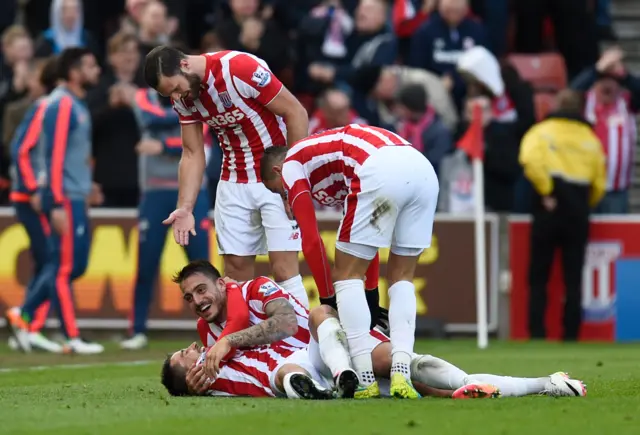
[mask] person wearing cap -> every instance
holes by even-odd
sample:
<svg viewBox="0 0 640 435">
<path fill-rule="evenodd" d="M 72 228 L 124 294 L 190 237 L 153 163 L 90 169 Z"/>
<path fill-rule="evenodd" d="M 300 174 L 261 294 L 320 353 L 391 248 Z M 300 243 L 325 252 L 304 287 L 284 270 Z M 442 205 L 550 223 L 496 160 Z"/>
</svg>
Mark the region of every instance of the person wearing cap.
<svg viewBox="0 0 640 435">
<path fill-rule="evenodd" d="M 607 214 L 626 214 L 629 210 L 629 191 L 632 181 L 637 136 L 636 121 L 635 117 L 640 106 L 640 78 L 629 73 L 622 62 L 624 54 L 619 48 L 615 47 L 605 51 L 595 66 L 585 69 L 570 85 L 573 89 L 586 92 L 584 115 L 587 121 L 593 125 L 596 134 L 602 143 L 607 157 L 607 190 L 605 196 L 596 210 L 596 213 Z"/>
<path fill-rule="evenodd" d="M 428 96 L 423 86 L 417 83 L 403 85 L 398 92 L 395 107 L 395 111 L 400 121 L 398 125 L 398 134 L 408 141 L 430 161 L 435 171 L 439 176 L 439 166 L 442 160 L 453 148 L 453 139 L 451 131 L 445 126 L 440 117 L 428 103 Z"/>
<path fill-rule="evenodd" d="M 598 204 L 605 192 L 606 180 L 605 157 L 601 143 L 582 114 L 582 99 L 580 94 L 570 90 L 564 90 L 557 95 L 557 111 L 548 118 L 532 127 L 523 139 L 519 159 L 526 177 L 530 180 L 536 191 L 531 232 L 529 278 L 529 328 L 531 339 L 546 339 L 545 321 L 547 304 L 547 286 L 556 248 L 561 249 L 565 296 L 564 316 L 563 321 L 565 342 L 578 340 L 582 317 L 582 308 L 581 304 L 583 269 L 589 233 L 589 217 L 591 208 Z"/>
</svg>

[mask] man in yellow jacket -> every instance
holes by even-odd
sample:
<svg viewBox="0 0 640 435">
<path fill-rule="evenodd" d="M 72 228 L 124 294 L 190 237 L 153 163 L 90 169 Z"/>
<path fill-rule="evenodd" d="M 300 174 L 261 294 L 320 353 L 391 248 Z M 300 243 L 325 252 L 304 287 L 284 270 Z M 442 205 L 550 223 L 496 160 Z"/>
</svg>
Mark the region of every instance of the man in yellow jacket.
<svg viewBox="0 0 640 435">
<path fill-rule="evenodd" d="M 567 90 L 559 93 L 557 99 L 558 110 L 548 118 L 532 127 L 523 138 L 520 153 L 520 162 L 524 169 L 525 176 L 530 180 L 536 191 L 531 234 L 531 250 L 529 274 L 530 299 L 529 308 L 529 326 L 531 338 L 546 338 L 545 323 L 547 285 L 556 248 L 561 248 L 564 281 L 566 290 L 563 325 L 565 341 L 578 340 L 582 314 L 581 304 L 582 272 L 589 232 L 589 216 L 592 208 L 597 205 L 605 193 L 606 183 L 605 157 L 602 145 L 594 133 L 590 124 L 582 118 L 582 97 L 573 91 Z"/>
</svg>

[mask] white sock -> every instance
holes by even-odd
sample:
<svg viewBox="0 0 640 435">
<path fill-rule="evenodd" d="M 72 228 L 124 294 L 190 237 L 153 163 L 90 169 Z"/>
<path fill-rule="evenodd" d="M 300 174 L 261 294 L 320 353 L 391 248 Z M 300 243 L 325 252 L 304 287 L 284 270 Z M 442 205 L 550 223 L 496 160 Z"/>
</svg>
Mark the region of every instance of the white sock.
<svg viewBox="0 0 640 435">
<path fill-rule="evenodd" d="M 362 384 L 367 386 L 373 384 L 375 380 L 371 355 L 370 324 L 371 318 L 366 299 L 363 280 L 354 279 L 335 282 L 336 299 L 340 321 L 346 334 L 350 353 L 354 368 L 358 374 Z"/>
<path fill-rule="evenodd" d="M 392 348 L 392 363 L 391 374 L 400 373 L 406 378 L 410 380 L 410 365 L 415 339 L 415 327 L 417 307 L 415 293 L 415 287 L 413 283 L 408 281 L 399 281 L 392 285 L 388 290 L 389 296 L 389 315 L 390 337 Z"/>
<path fill-rule="evenodd" d="M 301 275 L 297 275 L 289 279 L 278 283 L 281 287 L 285 289 L 288 293 L 295 297 L 305 308 L 309 309 L 309 302 L 307 293 L 305 288 L 304 288 Z"/>
<path fill-rule="evenodd" d="M 493 385 L 499 388 L 503 397 L 520 397 L 534 394 L 538 394 L 543 391 L 548 380 L 548 377 L 538 378 L 526 378 L 503 376 L 488 374 L 472 374 L 467 377 L 465 384 L 474 383 L 484 383 Z"/>
<path fill-rule="evenodd" d="M 346 336 L 337 318 L 328 318 L 318 326 L 317 330 L 318 342 L 321 357 L 325 364 L 330 370 L 334 379 L 343 371 L 351 368 L 351 363 L 346 341 Z"/>
<path fill-rule="evenodd" d="M 467 373 L 450 363 L 442 359 L 429 355 L 414 355 L 414 359 L 411 365 L 411 378 L 416 381 L 434 388 L 448 390 L 454 390 L 466 385 Z"/>
</svg>

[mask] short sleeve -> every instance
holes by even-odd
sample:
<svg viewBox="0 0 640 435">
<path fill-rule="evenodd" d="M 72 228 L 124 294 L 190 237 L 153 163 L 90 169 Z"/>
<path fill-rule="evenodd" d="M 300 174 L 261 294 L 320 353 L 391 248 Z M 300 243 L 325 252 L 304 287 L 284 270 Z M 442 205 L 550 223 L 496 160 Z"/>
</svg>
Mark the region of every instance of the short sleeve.
<svg viewBox="0 0 640 435">
<path fill-rule="evenodd" d="M 180 124 L 190 124 L 200 122 L 200 120 L 196 119 L 191 111 L 180 101 L 174 100 L 172 98 L 172 105 L 174 110 L 178 115 Z"/>
<path fill-rule="evenodd" d="M 283 299 L 290 300 L 289 294 L 285 290 L 272 280 L 266 277 L 259 277 L 252 281 L 249 298 L 250 304 L 254 306 L 253 301 L 259 301 L 261 307 L 253 307 L 254 309 L 259 308 L 264 313 L 264 309 L 269 302 L 278 299 Z"/>
<path fill-rule="evenodd" d="M 311 191 L 311 187 L 308 179 L 303 170 L 302 164 L 295 160 L 285 161 L 285 162 L 282 168 L 282 178 L 284 187 L 286 191 L 289 203 L 292 207 L 295 200 L 300 194 Z"/>
<path fill-rule="evenodd" d="M 266 106 L 281 92 L 283 85 L 277 77 L 272 73 L 264 60 L 249 54 L 243 53 L 231 58 L 229 67 L 235 87 L 244 98 L 251 98 Z"/>
</svg>

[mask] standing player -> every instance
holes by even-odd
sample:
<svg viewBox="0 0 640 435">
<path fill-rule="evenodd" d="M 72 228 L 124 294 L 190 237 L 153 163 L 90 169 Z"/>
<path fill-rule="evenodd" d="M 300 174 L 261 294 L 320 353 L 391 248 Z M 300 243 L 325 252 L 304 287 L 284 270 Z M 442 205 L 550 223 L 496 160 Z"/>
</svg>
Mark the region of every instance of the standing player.
<svg viewBox="0 0 640 435">
<path fill-rule="evenodd" d="M 46 105 L 46 95 L 52 92 L 56 84 L 56 59 L 52 57 L 42 64 L 37 74 L 38 85 L 31 88 L 38 88 L 38 98 L 29 109 L 16 131 L 11 145 L 12 189 L 10 196 L 17 218 L 24 228 L 30 241 L 30 250 L 34 266 L 33 276 L 26 290 L 26 294 L 30 293 L 42 272 L 47 259 L 47 241 L 50 231 L 46 217 L 42 214 L 41 199 L 38 189 L 39 169 L 37 163 L 37 147 L 40 137 L 43 116 Z M 63 350 L 61 345 L 46 338 L 40 331 L 44 324 L 48 315 L 50 303 L 47 299 L 36 311 L 33 319 L 29 326 L 28 343 L 30 347 L 55 353 L 59 353 Z M 17 317 L 19 311 L 13 307 L 6 317 Z"/>
<path fill-rule="evenodd" d="M 303 238 L 303 251 L 322 297 L 333 291 L 329 263 L 317 227 L 313 199 L 325 205 L 344 204 L 345 212 L 338 231 L 333 278 L 339 314 L 346 333 L 354 366 L 364 387 L 355 397 L 378 397 L 380 393 L 374 375 L 370 352 L 367 347 L 371 318 L 366 306 L 363 278 L 370 262 L 380 248 L 391 247 L 386 273 L 389 285 L 389 322 L 392 347 L 391 394 L 396 397 L 419 398 L 411 383 L 410 366 L 415 338 L 416 301 L 413 280 L 418 259 L 423 250 L 431 245 L 433 222 L 439 189 L 437 177 L 429 161 L 402 138 L 384 129 L 353 124 L 317 134 L 292 145 L 290 149 L 274 147 L 266 151 L 262 161 L 262 180 L 269 190 L 279 193 L 287 199 L 300 226 Z"/>
<path fill-rule="evenodd" d="M 90 238 L 90 224 L 87 212 L 92 185 L 91 158 L 91 118 L 83 99 L 86 95 L 86 87 L 97 84 L 100 69 L 93 54 L 84 48 L 70 48 L 63 51 L 58 57 L 58 77 L 61 83 L 49 96 L 43 115 L 41 139 L 41 146 L 44 157 L 45 184 L 42 196 L 42 208 L 52 229 L 49 244 L 47 263 L 21 309 L 9 318 L 10 327 L 23 350 L 29 349 L 25 324 L 33 319 L 35 311 L 48 297 L 59 315 L 63 332 L 67 340 L 65 347 L 66 351 L 82 354 L 94 354 L 103 352 L 101 344 L 84 342 L 81 338 L 76 321 L 72 289 L 72 282 L 84 274 L 88 261 Z"/>
<path fill-rule="evenodd" d="M 205 159 L 201 123 L 206 123 L 215 130 L 224 153 L 223 166 L 215 203 L 215 225 L 219 252 L 224 258 L 225 274 L 239 282 L 253 279 L 255 256 L 268 253 L 274 277 L 291 294 L 308 306 L 308 299 L 299 274 L 297 256 L 300 249 L 300 234 L 296 223 L 288 217 L 281 199 L 263 187 L 260 177 L 260 161 L 265 150 L 274 144 L 293 143 L 305 137 L 308 130 L 308 117 L 305 109 L 272 73 L 264 61 L 250 54 L 236 51 L 224 51 L 196 56 L 189 56 L 171 47 L 159 46 L 152 50 L 145 58 L 145 79 L 148 85 L 163 95 L 172 97 L 182 128 L 182 157 L 180 163 L 180 185 L 177 209 L 164 222 L 172 225 L 176 241 L 183 246 L 189 244 L 189 236 L 196 234 L 193 212 L 205 170 Z"/>
<path fill-rule="evenodd" d="M 139 89 L 136 94 L 134 110 L 141 132 L 142 139 L 137 145 L 139 173 L 139 184 L 142 195 L 139 207 L 139 238 L 138 265 L 133 308 L 131 337 L 121 343 L 122 348 L 132 350 L 139 349 L 147 345 L 146 326 L 155 283 L 166 237 L 167 228 L 161 223 L 164 217 L 173 211 L 178 199 L 178 170 L 181 152 L 180 126 L 177 114 L 173 111 L 169 102 L 164 102 L 153 89 Z M 210 206 L 206 176 L 202 182 L 193 212 L 200 231 L 185 248 L 189 260 L 209 259 L 209 236 L 210 222 L 208 216 Z"/>
</svg>

